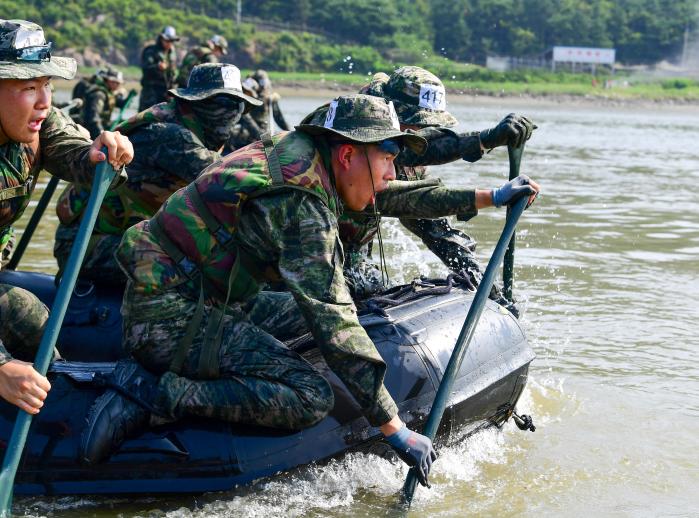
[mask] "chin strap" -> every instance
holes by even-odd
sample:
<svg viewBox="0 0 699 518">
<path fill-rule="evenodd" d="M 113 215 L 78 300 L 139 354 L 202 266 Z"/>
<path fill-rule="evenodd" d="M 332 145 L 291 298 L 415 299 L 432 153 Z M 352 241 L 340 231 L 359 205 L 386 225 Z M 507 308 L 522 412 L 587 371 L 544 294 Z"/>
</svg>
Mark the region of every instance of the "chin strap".
<svg viewBox="0 0 699 518">
<path fill-rule="evenodd" d="M 377 234 L 379 245 L 379 259 L 380 263 L 379 267 L 381 272 L 382 282 L 383 287 L 386 288 L 390 282 L 384 250 L 380 223 L 381 219 L 380 214 L 377 210 L 376 205 L 376 193 L 373 178 L 373 173 L 366 146 L 363 147 L 365 157 L 367 161 L 372 189 L 373 193 L 374 203 L 372 204 L 373 214 L 376 222 Z"/>
</svg>

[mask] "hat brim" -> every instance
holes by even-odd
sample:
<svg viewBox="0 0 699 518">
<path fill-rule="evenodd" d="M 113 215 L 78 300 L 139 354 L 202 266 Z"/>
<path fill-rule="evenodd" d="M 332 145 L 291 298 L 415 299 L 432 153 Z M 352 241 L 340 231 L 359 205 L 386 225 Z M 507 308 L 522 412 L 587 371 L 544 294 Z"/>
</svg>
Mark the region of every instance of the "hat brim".
<svg viewBox="0 0 699 518">
<path fill-rule="evenodd" d="M 299 124 L 295 129 L 306 133 L 312 135 L 335 134 L 351 141 L 364 144 L 377 143 L 387 139 L 393 139 L 398 138 L 413 151 L 418 154 L 423 154 L 427 147 L 427 142 L 423 137 L 391 128 L 379 127 L 364 127 L 346 131 L 329 128 L 312 124 Z"/>
<path fill-rule="evenodd" d="M 64 79 L 71 79 L 75 76 L 77 69 L 77 62 L 72 58 L 65 58 L 52 56 L 50 61 L 44 61 L 35 63 L 18 61 L 0 61 L 0 79 L 16 79 L 25 80 L 48 76 L 53 77 L 58 77 Z"/>
<path fill-rule="evenodd" d="M 244 93 L 225 88 L 207 89 L 178 88 L 169 90 L 169 93 L 175 97 L 186 100 L 193 101 L 200 101 L 220 94 L 224 94 L 244 101 L 246 105 L 245 113 L 249 112 L 252 108 L 257 107 L 262 105 L 262 101 L 255 98 Z"/>
<path fill-rule="evenodd" d="M 394 100 L 393 101 L 399 119 L 402 124 L 423 127 L 431 126 L 450 127 L 456 126 L 458 122 L 456 118 L 446 111 L 436 111 Z"/>
</svg>

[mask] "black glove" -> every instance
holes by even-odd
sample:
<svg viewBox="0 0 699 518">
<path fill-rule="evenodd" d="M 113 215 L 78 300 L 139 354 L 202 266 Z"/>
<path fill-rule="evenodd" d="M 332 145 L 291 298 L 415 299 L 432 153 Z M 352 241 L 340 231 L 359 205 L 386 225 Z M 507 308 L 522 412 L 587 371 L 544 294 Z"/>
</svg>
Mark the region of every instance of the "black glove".
<svg viewBox="0 0 699 518">
<path fill-rule="evenodd" d="M 437 455 L 433 448 L 431 440 L 427 437 L 416 432 L 410 430 L 404 425 L 399 431 L 387 437 L 386 440 L 393 448 L 401 459 L 411 467 L 415 467 L 418 479 L 421 485 L 428 486 L 428 477 L 433 461 L 437 459 Z"/>
<path fill-rule="evenodd" d="M 525 117 L 510 113 L 499 124 L 493 128 L 484 130 L 480 132 L 480 140 L 484 148 L 489 149 L 510 144 L 515 147 L 519 147 L 527 140 L 531 137 L 532 131 L 538 127 Z"/>
<path fill-rule="evenodd" d="M 520 175 L 501 186 L 502 187 L 491 190 L 493 203 L 496 207 L 500 207 L 503 205 L 509 205 L 523 197 L 533 195 L 536 191 L 529 185 L 530 179 L 527 175 Z"/>
</svg>

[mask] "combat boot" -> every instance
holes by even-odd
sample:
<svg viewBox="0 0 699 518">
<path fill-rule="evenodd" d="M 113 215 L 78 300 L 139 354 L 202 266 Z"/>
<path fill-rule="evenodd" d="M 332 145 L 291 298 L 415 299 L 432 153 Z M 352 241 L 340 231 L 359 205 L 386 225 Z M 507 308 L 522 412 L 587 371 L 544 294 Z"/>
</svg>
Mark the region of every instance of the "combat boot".
<svg viewBox="0 0 699 518">
<path fill-rule="evenodd" d="M 84 464 L 93 465 L 109 457 L 125 440 L 136 436 L 145 431 L 148 426 L 151 413 L 148 409 L 156 397 L 158 378 L 146 370 L 133 360 L 122 360 L 117 365 L 113 373 L 104 382 L 109 388 L 93 404 L 88 414 L 87 425 L 82 434 L 78 459 Z"/>
</svg>

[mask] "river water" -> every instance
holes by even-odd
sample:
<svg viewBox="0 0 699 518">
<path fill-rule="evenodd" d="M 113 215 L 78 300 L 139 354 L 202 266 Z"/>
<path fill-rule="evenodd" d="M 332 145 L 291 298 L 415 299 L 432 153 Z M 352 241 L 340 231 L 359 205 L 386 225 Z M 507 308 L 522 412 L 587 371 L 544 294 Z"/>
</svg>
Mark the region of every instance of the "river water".
<svg viewBox="0 0 699 518">
<path fill-rule="evenodd" d="M 450 108 L 464 130 L 489 128 L 511 110 L 531 117 L 539 126 L 525 151 L 522 170 L 541 183 L 544 193 L 522 218 L 518 232 L 515 291 L 523 310 L 522 322 L 537 354 L 519 409 L 534 416 L 537 432 L 521 432 L 510 422 L 502 431 L 486 430 L 442 451 L 433 469 L 431 491 L 419 487 L 410 516 L 699 516 L 699 339 L 699 133 L 699 107 L 605 107 L 517 100 L 451 98 Z M 17 514 L 64 516 L 313 516 L 382 516 L 393 503 L 407 471 L 402 464 L 362 455 L 351 455 L 325 466 L 312 466 L 244 489 L 195 497 L 146 499 L 102 498 L 17 499 Z M 409 280 L 417 274 L 445 274 L 445 268 L 395 221 L 383 221 L 392 281 Z M 431 169 L 448 184 L 493 187 L 507 178 L 507 152 L 498 149 L 474 164 L 459 162 Z M 455 222 L 478 239 L 481 258 L 486 261 L 504 222 L 504 211 L 488 209 L 466 225 Z M 43 243 L 36 239 L 22 268 L 47 271 L 55 269 L 50 251 L 54 219 L 39 228 Z M 286 95 L 281 103 L 288 120 L 295 123 L 326 98 Z"/>
</svg>

